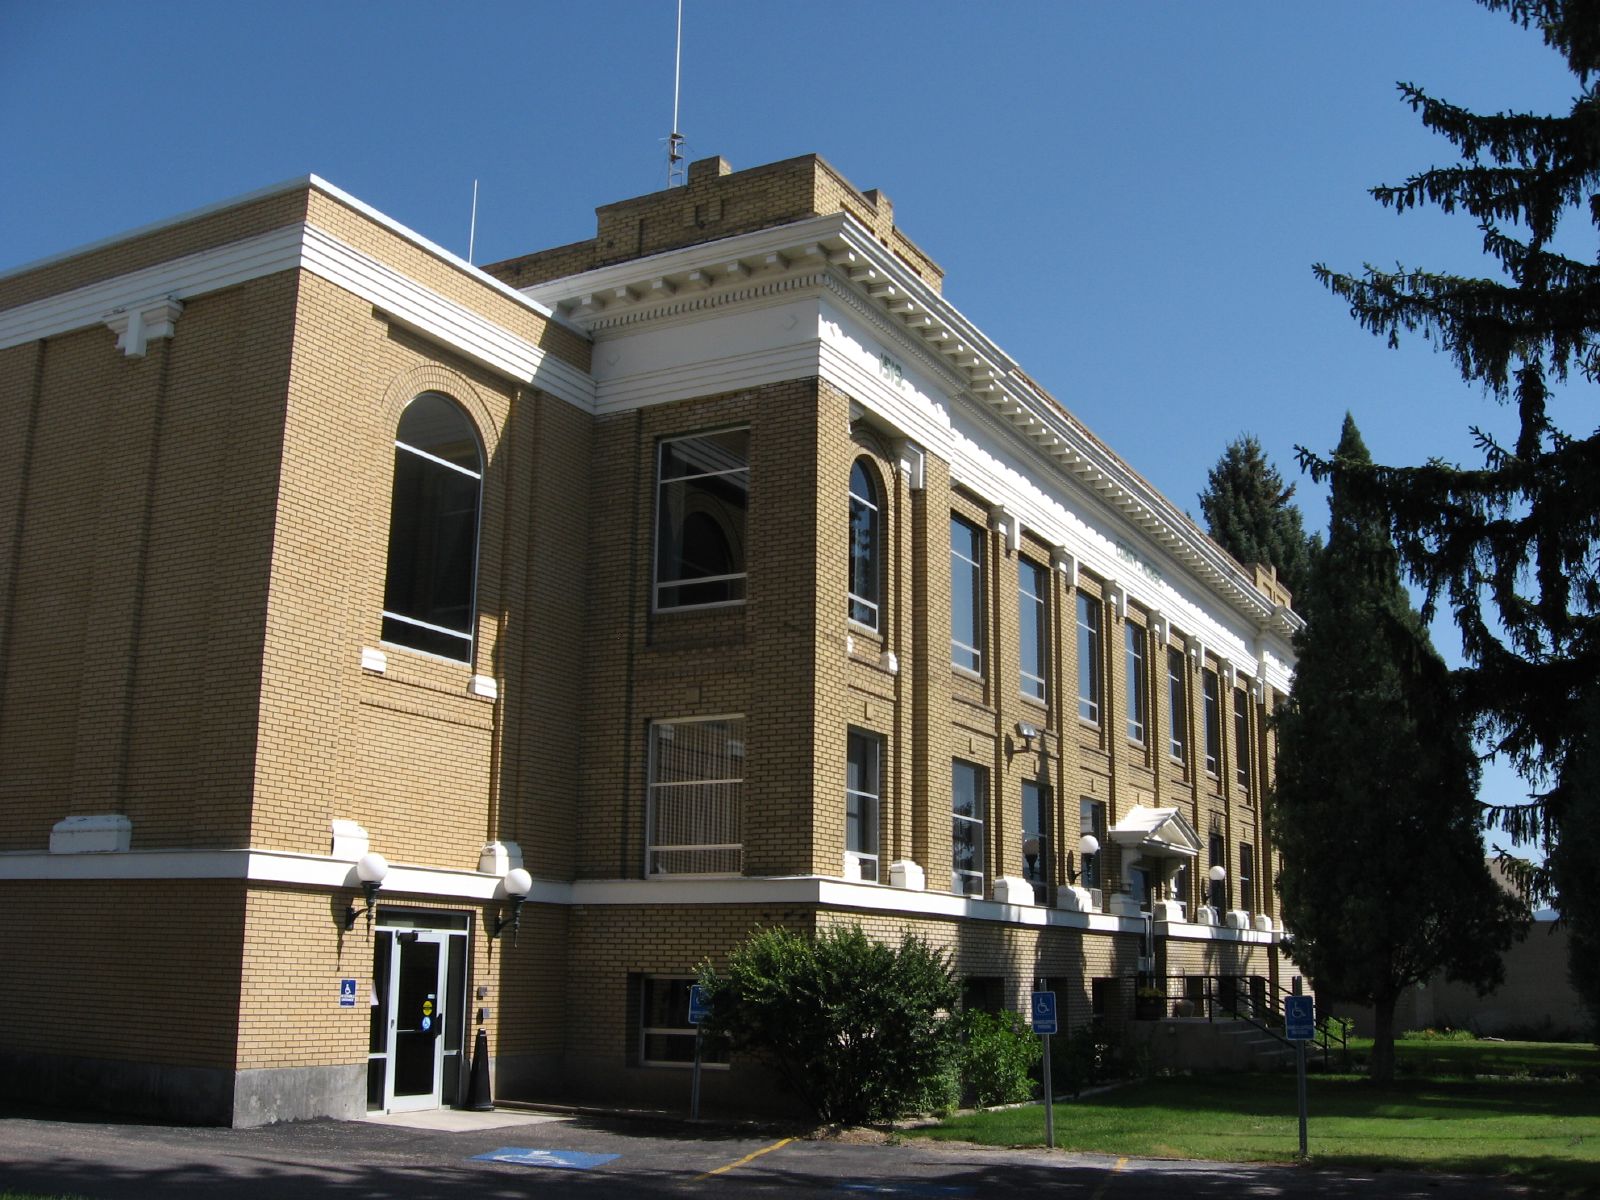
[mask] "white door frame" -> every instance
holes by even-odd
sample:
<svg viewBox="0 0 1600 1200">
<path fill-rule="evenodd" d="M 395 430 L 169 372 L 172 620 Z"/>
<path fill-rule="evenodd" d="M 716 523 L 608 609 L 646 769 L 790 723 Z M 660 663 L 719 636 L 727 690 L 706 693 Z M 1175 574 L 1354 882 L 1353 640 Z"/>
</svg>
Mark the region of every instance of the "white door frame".
<svg viewBox="0 0 1600 1200">
<path fill-rule="evenodd" d="M 386 1042 L 388 1065 L 385 1075 L 384 1109 L 390 1113 L 441 1108 L 445 1011 L 450 932 L 407 929 L 382 931 L 394 940 L 389 969 Z M 402 1033 L 419 1032 L 424 1020 L 440 1031 L 431 1040 L 431 1091 L 399 1095 L 395 1093 L 399 1062 L 399 1039 Z M 401 1005 L 402 964 L 407 951 L 422 944 L 436 947 L 437 958 L 429 1007 L 431 1012 L 402 1012 Z"/>
</svg>

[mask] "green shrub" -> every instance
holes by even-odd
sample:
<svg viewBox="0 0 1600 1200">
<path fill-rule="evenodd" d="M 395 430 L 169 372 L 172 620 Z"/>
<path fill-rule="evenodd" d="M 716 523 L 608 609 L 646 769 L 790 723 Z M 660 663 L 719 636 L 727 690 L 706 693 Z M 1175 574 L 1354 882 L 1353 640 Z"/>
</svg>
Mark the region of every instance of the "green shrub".
<svg viewBox="0 0 1600 1200">
<path fill-rule="evenodd" d="M 1441 1030 L 1427 1028 L 1419 1030 L 1409 1030 L 1401 1033 L 1398 1040 L 1409 1041 L 1475 1041 L 1477 1036 L 1470 1030 L 1445 1028 Z"/>
<path fill-rule="evenodd" d="M 707 1031 L 727 1035 L 734 1050 L 753 1051 L 765 1056 L 822 1123 L 855 1124 L 892 1119 L 906 1113 L 936 1107 L 948 1088 L 939 1081 L 955 1054 L 955 1024 L 950 1015 L 960 995 L 946 955 L 914 937 L 906 937 L 897 949 L 874 941 L 857 928 L 828 930 L 813 938 L 784 928 L 759 929 L 731 954 L 725 975 L 703 965 L 699 983 L 709 991 L 713 1014 Z"/>
<path fill-rule="evenodd" d="M 1052 1068 L 1052 1086 L 1059 1092 L 1068 1092 L 1077 1095 L 1082 1089 L 1120 1076 L 1122 1069 L 1121 1048 L 1102 1024 L 1092 1022 L 1051 1038 Z"/>
<path fill-rule="evenodd" d="M 979 1108 L 1031 1099 L 1035 1087 L 1030 1071 L 1042 1058 L 1041 1043 L 1017 1013 L 1009 1010 L 997 1013 L 974 1010 L 964 1014 L 961 1020 L 962 1044 L 960 1058 L 961 1081 L 965 1092 Z"/>
</svg>

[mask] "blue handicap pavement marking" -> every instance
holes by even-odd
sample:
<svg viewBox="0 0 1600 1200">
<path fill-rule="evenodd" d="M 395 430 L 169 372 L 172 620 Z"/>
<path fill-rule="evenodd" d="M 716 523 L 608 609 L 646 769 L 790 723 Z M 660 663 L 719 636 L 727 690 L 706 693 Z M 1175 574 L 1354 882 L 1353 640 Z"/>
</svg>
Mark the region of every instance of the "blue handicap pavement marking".
<svg viewBox="0 0 1600 1200">
<path fill-rule="evenodd" d="M 920 1197 L 967 1197 L 975 1195 L 975 1188 L 968 1186 L 934 1184 L 915 1181 L 845 1181 L 837 1184 L 833 1190 L 838 1191 L 893 1196 Z"/>
<path fill-rule="evenodd" d="M 472 1156 L 472 1161 L 488 1161 L 527 1166 L 574 1170 L 587 1170 L 620 1157 L 616 1154 L 596 1154 L 567 1150 L 501 1148 L 484 1154 Z"/>
</svg>

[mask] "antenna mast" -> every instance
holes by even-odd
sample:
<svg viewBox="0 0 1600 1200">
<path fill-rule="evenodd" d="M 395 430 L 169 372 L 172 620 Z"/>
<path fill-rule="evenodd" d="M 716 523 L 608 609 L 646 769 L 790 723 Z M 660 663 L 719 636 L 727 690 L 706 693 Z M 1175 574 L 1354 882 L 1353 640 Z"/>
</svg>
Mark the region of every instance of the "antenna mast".
<svg viewBox="0 0 1600 1200">
<path fill-rule="evenodd" d="M 473 188 L 470 225 L 469 226 L 469 242 L 467 260 L 469 266 L 473 261 L 475 238 L 476 213 L 478 198 L 478 180 L 474 178 Z"/>
<path fill-rule="evenodd" d="M 668 140 L 668 161 L 667 188 L 683 185 L 686 181 L 686 173 L 683 161 L 683 135 L 678 131 L 679 101 L 681 73 L 682 23 L 683 0 L 678 0 L 677 13 L 677 32 L 675 56 L 673 113 L 671 131 Z"/>
</svg>

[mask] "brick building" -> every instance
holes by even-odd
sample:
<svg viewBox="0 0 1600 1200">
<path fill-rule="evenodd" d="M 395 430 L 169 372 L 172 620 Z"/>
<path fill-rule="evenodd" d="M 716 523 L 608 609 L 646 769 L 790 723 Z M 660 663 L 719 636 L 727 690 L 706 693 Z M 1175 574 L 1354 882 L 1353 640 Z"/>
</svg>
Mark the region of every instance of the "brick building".
<svg viewBox="0 0 1600 1200">
<path fill-rule="evenodd" d="M 1040 979 L 1058 991 L 1069 1024 L 1126 1015 L 1138 975 L 1276 975 L 1278 933 L 1259 803 L 1271 754 L 1264 719 L 1292 675 L 1290 599 L 1268 574 L 1235 563 L 941 296 L 941 269 L 895 225 L 891 203 L 809 156 L 733 173 L 719 158 L 693 163 L 686 186 L 599 208 L 595 239 L 476 269 L 315 177 L 256 193 L 0 275 L 0 892 L 13 1014 L 0 1038 L 0 1076 L 17 1092 L 237 1124 L 456 1103 L 477 1030 L 488 1032 L 497 1096 L 682 1102 L 686 978 L 761 923 L 915 933 L 950 951 L 972 1003 L 1020 1007 Z M 755 1072 L 736 1062 L 707 1079 L 706 1104 L 747 1103 Z"/>
</svg>

